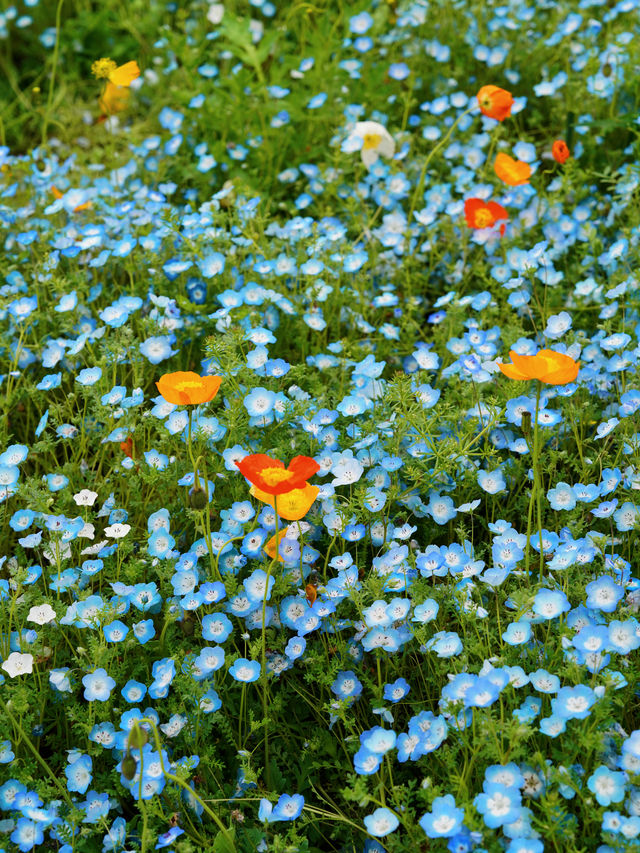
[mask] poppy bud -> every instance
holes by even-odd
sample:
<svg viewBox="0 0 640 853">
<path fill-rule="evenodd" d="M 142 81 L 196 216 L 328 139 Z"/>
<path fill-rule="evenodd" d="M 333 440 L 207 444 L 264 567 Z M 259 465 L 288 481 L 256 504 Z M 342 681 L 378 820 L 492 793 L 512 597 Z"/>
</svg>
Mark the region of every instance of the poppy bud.
<svg viewBox="0 0 640 853">
<path fill-rule="evenodd" d="M 135 759 L 131 755 L 127 755 L 122 759 L 121 766 L 121 773 L 124 778 L 130 781 L 135 777 L 137 765 Z"/>
<path fill-rule="evenodd" d="M 127 740 L 127 748 L 140 749 L 148 742 L 148 735 L 146 731 L 136 724 L 130 731 Z"/>
<path fill-rule="evenodd" d="M 189 503 L 192 509 L 203 510 L 207 505 L 207 495 L 204 489 L 200 487 L 194 487 L 189 490 Z"/>
<path fill-rule="evenodd" d="M 532 412 L 526 411 L 522 413 L 521 425 L 522 431 L 525 437 L 529 437 L 531 430 L 531 422 L 532 418 L 531 413 Z"/>
<path fill-rule="evenodd" d="M 562 140 L 555 140 L 552 146 L 552 155 L 555 161 L 561 165 L 565 163 L 570 158 L 570 151 L 566 143 Z"/>
</svg>

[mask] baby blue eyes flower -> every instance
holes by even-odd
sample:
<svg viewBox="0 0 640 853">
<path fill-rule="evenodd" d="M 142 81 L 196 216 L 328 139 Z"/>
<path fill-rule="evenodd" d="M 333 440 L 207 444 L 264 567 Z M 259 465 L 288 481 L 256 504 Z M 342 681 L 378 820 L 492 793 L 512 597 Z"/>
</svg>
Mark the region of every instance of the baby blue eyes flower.
<svg viewBox="0 0 640 853">
<path fill-rule="evenodd" d="M 392 811 L 385 807 L 379 807 L 370 815 L 365 816 L 364 823 L 367 830 L 370 834 L 376 837 L 383 837 L 393 832 L 399 826 L 399 821 L 397 817 Z"/>
<path fill-rule="evenodd" d="M 99 701 L 103 702 L 108 700 L 112 691 L 116 685 L 116 681 L 108 675 L 105 669 L 99 668 L 92 673 L 83 676 L 82 681 L 84 688 L 84 697 L 86 701 Z"/>
<path fill-rule="evenodd" d="M 428 838 L 450 838 L 460 831 L 464 817 L 464 809 L 456 807 L 455 799 L 451 794 L 440 797 L 435 797 L 431 807 L 431 812 L 426 812 L 418 822 Z"/>
<path fill-rule="evenodd" d="M 67 790 L 74 791 L 83 794 L 87 791 L 92 779 L 92 760 L 90 756 L 85 754 L 78 754 L 77 751 L 72 751 L 69 755 L 69 762 L 65 768 L 65 774 L 67 778 Z"/>
<path fill-rule="evenodd" d="M 536 615 L 549 619 L 557 618 L 560 614 L 569 611 L 571 606 L 565 594 L 558 590 L 551 590 L 546 588 L 542 588 L 536 593 L 532 609 Z"/>
<path fill-rule="evenodd" d="M 626 791 L 626 775 L 622 772 L 609 770 L 606 766 L 601 765 L 594 772 L 587 781 L 587 786 L 594 794 L 598 803 L 602 806 L 609 806 L 612 802 L 619 803 L 624 799 Z"/>
<path fill-rule="evenodd" d="M 501 636 L 503 640 L 510 645 L 521 645 L 528 642 L 531 638 L 532 632 L 531 626 L 529 622 L 520 622 L 511 622 Z"/>
<path fill-rule="evenodd" d="M 229 673 L 236 681 L 245 682 L 252 682 L 256 681 L 260 678 L 261 666 L 258 661 L 251 661 L 245 658 L 238 658 L 229 669 Z"/>
<path fill-rule="evenodd" d="M 506 485 L 502 471 L 499 468 L 490 472 L 482 470 L 478 472 L 477 479 L 480 486 L 484 491 L 490 494 L 496 494 L 506 489 Z"/>
<path fill-rule="evenodd" d="M 196 261 L 197 266 L 204 278 L 208 279 L 218 275 L 224 271 L 225 265 L 225 256 L 218 252 L 211 252 L 203 258 Z"/>
</svg>

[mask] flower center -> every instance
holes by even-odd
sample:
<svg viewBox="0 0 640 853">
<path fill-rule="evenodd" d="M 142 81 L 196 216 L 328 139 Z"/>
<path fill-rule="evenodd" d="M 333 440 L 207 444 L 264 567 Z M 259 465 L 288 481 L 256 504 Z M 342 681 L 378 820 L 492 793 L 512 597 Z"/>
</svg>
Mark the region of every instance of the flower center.
<svg viewBox="0 0 640 853">
<path fill-rule="evenodd" d="M 491 226 L 494 222 L 493 216 L 487 208 L 483 208 L 476 212 L 476 223 L 479 228 L 483 228 Z"/>
<path fill-rule="evenodd" d="M 289 480 L 292 476 L 292 472 L 282 468 L 271 467 L 263 469 L 260 473 L 263 480 L 270 486 L 274 486 L 284 481 Z"/>
<path fill-rule="evenodd" d="M 382 135 L 373 133 L 368 133 L 363 136 L 363 150 L 371 150 L 377 148 L 382 140 Z"/>
</svg>

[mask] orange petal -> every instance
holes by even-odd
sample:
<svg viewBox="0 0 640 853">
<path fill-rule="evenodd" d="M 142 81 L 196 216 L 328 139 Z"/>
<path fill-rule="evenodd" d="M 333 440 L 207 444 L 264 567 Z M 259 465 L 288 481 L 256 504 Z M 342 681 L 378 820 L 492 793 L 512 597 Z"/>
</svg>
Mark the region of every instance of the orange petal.
<svg viewBox="0 0 640 853">
<path fill-rule="evenodd" d="M 130 61 L 118 67 L 109 74 L 109 81 L 116 86 L 122 87 L 126 87 L 130 86 L 131 82 L 140 76 L 140 70 L 136 61 Z"/>
</svg>

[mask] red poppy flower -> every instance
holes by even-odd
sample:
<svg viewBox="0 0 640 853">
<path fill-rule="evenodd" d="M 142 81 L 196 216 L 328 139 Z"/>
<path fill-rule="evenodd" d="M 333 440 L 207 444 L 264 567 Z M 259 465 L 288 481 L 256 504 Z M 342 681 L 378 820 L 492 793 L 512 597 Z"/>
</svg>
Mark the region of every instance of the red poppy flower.
<svg viewBox="0 0 640 853">
<path fill-rule="evenodd" d="M 555 161 L 561 165 L 562 165 L 570 158 L 570 151 L 566 143 L 562 140 L 557 140 L 553 143 L 551 152 Z"/>
<path fill-rule="evenodd" d="M 470 198 L 465 201 L 464 210 L 467 224 L 470 228 L 477 229 L 481 229 L 491 227 L 499 220 L 508 220 L 508 213 L 502 206 L 495 202 L 486 202 L 478 198 Z M 502 225 L 500 231 L 504 234 L 504 225 Z"/>
<path fill-rule="evenodd" d="M 295 489 L 300 489 L 304 487 L 308 478 L 314 475 L 320 468 L 319 464 L 311 457 L 303 456 L 294 457 L 286 469 L 283 462 L 263 454 L 252 454 L 235 463 L 242 474 L 255 486 L 260 490 L 270 495 L 276 495 L 285 494 Z"/>
<path fill-rule="evenodd" d="M 487 85 L 482 87 L 477 94 L 477 99 L 482 113 L 488 117 L 501 121 L 510 116 L 512 107 L 514 100 L 510 92 L 493 85 Z"/>
</svg>

